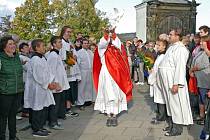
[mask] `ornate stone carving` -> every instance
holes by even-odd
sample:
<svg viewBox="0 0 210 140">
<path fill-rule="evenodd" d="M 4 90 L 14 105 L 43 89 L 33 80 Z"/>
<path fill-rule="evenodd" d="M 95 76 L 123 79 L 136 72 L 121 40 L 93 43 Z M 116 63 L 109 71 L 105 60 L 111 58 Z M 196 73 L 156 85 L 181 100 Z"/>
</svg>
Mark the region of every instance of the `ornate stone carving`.
<svg viewBox="0 0 210 140">
<path fill-rule="evenodd" d="M 147 15 L 146 20 L 146 28 L 147 26 L 146 33 L 146 39 L 149 40 L 156 40 L 159 34 L 164 32 L 168 33 L 171 28 L 181 28 L 184 34 L 190 33 L 194 33 L 195 32 L 196 16 L 196 6 L 200 5 L 198 4 L 193 0 L 192 2 L 183 0 L 183 2 L 177 3 L 174 1 L 170 3 L 168 2 L 164 2 L 164 0 L 146 0 L 142 3 L 147 3 L 147 7 L 146 11 Z M 136 10 L 137 8 L 139 6 L 136 6 Z"/>
</svg>

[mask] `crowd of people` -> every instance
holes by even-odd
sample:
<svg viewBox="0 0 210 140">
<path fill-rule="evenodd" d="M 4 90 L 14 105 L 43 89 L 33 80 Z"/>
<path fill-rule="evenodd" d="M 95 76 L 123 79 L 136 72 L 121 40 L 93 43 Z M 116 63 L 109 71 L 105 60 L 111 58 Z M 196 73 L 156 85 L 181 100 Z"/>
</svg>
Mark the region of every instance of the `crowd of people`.
<svg viewBox="0 0 210 140">
<path fill-rule="evenodd" d="M 47 137 L 51 132 L 43 126 L 48 122 L 49 128 L 56 130 L 63 130 L 64 128 L 58 119 L 62 119 L 64 120 L 68 117 L 76 117 L 80 115 L 72 108 L 77 105 L 79 109 L 84 110 L 86 106 L 90 106 L 95 101 L 96 97 L 95 89 L 93 86 L 92 71 L 93 53 L 96 45 L 92 39 L 90 43 L 89 37 L 83 37 L 82 33 L 77 33 L 76 41 L 72 44 L 71 40 L 72 28 L 68 26 L 64 26 L 61 31 L 60 36 L 52 36 L 52 37 L 49 43 L 49 47 L 45 47 L 45 42 L 41 39 L 35 39 L 29 42 L 23 42 L 18 44 L 18 52 L 16 48 L 18 42 L 10 36 L 3 36 L 0 41 L 0 111 L 0 140 L 6 140 L 6 127 L 8 123 L 9 135 L 9 140 L 19 140 L 16 136 L 16 116 L 19 109 L 21 106 L 22 117 L 28 117 L 32 130 L 33 130 L 32 135 L 38 137 Z"/>
<path fill-rule="evenodd" d="M 210 58 L 209 60 L 210 52 L 210 47 L 209 26 L 201 26 L 199 29 L 199 33 L 193 34 L 182 35 L 181 30 L 177 29 L 171 30 L 169 34 L 161 34 L 155 42 L 147 42 L 143 44 L 141 39 L 135 38 L 134 37 L 133 42 L 129 41 L 126 42 L 126 47 L 128 51 L 128 56 L 131 72 L 131 76 L 137 85 L 143 85 L 145 78 L 150 86 L 150 96 L 154 98 L 154 102 L 157 106 L 156 111 L 156 117 L 150 122 L 154 124 L 158 124 L 163 121 L 167 121 L 169 126 L 162 130 L 166 131 L 165 136 L 176 136 L 182 134 L 184 125 L 189 125 L 196 123 L 204 126 L 201 132 L 200 138 L 205 140 L 209 139 L 209 118 L 210 110 L 209 106 L 210 92 Z M 143 59 L 142 54 L 146 56 L 150 52 L 150 62 L 154 65 L 148 69 L 148 62 Z M 155 60 L 153 64 L 151 60 Z"/>
<path fill-rule="evenodd" d="M 73 44 L 71 41 L 72 28 L 68 26 L 64 26 L 61 31 L 60 36 L 52 36 L 47 48 L 43 39 L 35 39 L 29 42 L 24 42 L 18 43 L 18 52 L 16 47 L 17 43 L 15 39 L 10 36 L 5 36 L 0 39 L 0 134 L 0 140 L 5 140 L 6 127 L 8 123 L 9 135 L 9 140 L 19 140 L 16 136 L 16 115 L 21 106 L 22 117 L 28 117 L 32 130 L 32 135 L 38 137 L 47 137 L 51 132 L 43 126 L 47 124 L 50 128 L 56 130 L 63 130 L 64 128 L 58 119 L 64 120 L 68 117 L 79 117 L 78 113 L 73 111 L 75 106 L 84 111 L 85 107 L 94 104 L 94 110 L 98 110 L 102 113 L 107 114 L 108 118 L 106 124 L 109 127 L 118 125 L 117 116 L 121 111 L 127 110 L 127 102 L 132 99 L 132 82 L 137 85 L 143 85 L 147 83 L 150 85 L 150 96 L 154 98 L 154 102 L 157 106 L 156 111 L 156 116 L 150 123 L 157 124 L 163 121 L 168 122 L 168 127 L 164 128 L 165 136 L 174 136 L 181 135 L 183 131 L 183 126 L 197 123 L 204 126 L 201 135 L 201 139 L 208 140 L 210 131 L 210 108 L 209 104 L 210 98 L 210 46 L 209 27 L 203 26 L 199 27 L 200 32 L 196 34 L 189 34 L 182 36 L 181 30 L 175 29 L 171 30 L 169 34 L 161 34 L 155 42 L 151 41 L 144 42 L 136 37 L 131 41 L 127 40 L 124 47 L 114 30 L 105 30 L 104 35 L 96 46 L 95 40 L 83 35 L 79 31 Z"/>
</svg>

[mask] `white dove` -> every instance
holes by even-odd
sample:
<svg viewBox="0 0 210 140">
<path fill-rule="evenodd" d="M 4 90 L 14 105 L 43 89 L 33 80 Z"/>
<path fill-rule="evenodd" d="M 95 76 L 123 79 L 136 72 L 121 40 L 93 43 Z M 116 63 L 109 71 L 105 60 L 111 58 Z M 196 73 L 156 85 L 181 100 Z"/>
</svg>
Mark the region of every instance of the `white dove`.
<svg viewBox="0 0 210 140">
<path fill-rule="evenodd" d="M 117 8 L 114 8 L 114 13 L 110 16 L 112 17 L 108 19 L 110 19 L 111 26 L 113 27 L 117 26 L 117 25 L 120 21 L 124 15 L 124 10 L 120 12 Z"/>
</svg>

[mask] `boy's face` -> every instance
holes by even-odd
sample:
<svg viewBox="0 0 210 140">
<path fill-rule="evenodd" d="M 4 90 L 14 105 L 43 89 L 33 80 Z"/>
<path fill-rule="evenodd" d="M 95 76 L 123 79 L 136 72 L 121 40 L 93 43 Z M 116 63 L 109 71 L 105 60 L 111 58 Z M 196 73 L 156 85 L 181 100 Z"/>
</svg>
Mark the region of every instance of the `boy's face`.
<svg viewBox="0 0 210 140">
<path fill-rule="evenodd" d="M 25 45 L 21 50 L 21 52 L 26 53 L 24 54 L 28 54 L 30 50 L 29 46 Z"/>
<path fill-rule="evenodd" d="M 62 47 L 62 40 L 61 39 L 57 39 L 55 43 L 54 42 L 54 47 L 60 50 Z"/>
<path fill-rule="evenodd" d="M 36 47 L 36 50 L 38 53 L 45 54 L 45 47 L 43 42 L 42 42 L 39 44 L 40 45 Z"/>
<path fill-rule="evenodd" d="M 81 45 L 82 44 L 78 41 L 75 43 L 76 47 L 80 47 Z"/>
<path fill-rule="evenodd" d="M 164 51 L 166 47 L 163 43 L 164 42 L 158 41 L 156 43 L 157 47 L 157 49 L 159 52 L 163 52 Z"/>
</svg>

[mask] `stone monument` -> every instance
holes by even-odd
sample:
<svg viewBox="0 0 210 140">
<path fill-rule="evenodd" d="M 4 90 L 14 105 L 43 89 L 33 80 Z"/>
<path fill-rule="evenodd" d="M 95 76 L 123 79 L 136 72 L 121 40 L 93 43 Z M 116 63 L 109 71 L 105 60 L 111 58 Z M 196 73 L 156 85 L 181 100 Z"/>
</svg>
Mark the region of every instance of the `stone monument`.
<svg viewBox="0 0 210 140">
<path fill-rule="evenodd" d="M 170 30 L 174 28 L 178 28 L 182 30 L 183 34 L 194 33 L 195 33 L 196 27 L 196 8 L 199 4 L 194 0 L 190 1 L 186 0 L 143 0 L 140 4 L 135 6 L 136 12 L 136 33 L 137 37 L 138 37 L 145 41 L 150 40 L 156 40 L 159 34 L 163 33 L 167 33 L 168 34 Z"/>
</svg>

